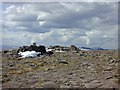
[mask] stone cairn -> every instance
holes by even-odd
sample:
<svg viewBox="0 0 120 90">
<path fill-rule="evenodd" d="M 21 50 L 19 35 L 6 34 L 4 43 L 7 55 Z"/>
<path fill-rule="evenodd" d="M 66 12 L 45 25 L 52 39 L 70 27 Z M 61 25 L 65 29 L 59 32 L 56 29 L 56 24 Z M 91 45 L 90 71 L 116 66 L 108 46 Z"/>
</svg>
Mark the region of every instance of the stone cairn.
<svg viewBox="0 0 120 90">
<path fill-rule="evenodd" d="M 25 46 L 19 47 L 20 48 L 16 51 L 18 52 L 16 53 L 28 51 L 32 51 L 41 52 L 41 54 L 45 54 L 46 53 L 46 49 L 45 46 L 41 45 L 37 46 L 36 43 L 32 43 L 34 44 L 29 46 Z"/>
</svg>

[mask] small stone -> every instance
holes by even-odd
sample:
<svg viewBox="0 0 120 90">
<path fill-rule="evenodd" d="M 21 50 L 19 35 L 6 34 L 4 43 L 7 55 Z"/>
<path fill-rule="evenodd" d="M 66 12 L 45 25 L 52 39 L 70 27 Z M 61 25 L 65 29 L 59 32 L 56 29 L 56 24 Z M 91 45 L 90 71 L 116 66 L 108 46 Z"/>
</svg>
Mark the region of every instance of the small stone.
<svg viewBox="0 0 120 90">
<path fill-rule="evenodd" d="M 71 88 L 80 88 L 80 86 L 74 86 Z"/>
<path fill-rule="evenodd" d="M 64 60 L 60 60 L 61 61 L 57 61 L 59 62 L 57 63 L 68 64 L 68 62 Z"/>
<path fill-rule="evenodd" d="M 73 75 L 72 71 L 71 73 L 67 74 L 69 75 Z"/>
<path fill-rule="evenodd" d="M 104 79 L 108 80 L 106 79 L 112 79 L 114 77 L 111 76 Z"/>
<path fill-rule="evenodd" d="M 113 59 L 109 61 L 111 62 L 109 63 L 112 63 L 116 60 Z"/>
<path fill-rule="evenodd" d="M 112 69 L 112 67 L 109 67 L 104 70 L 105 71 L 111 71 Z"/>
<path fill-rule="evenodd" d="M 61 84 L 60 88 L 72 88 L 70 86 L 62 85 Z"/>
</svg>

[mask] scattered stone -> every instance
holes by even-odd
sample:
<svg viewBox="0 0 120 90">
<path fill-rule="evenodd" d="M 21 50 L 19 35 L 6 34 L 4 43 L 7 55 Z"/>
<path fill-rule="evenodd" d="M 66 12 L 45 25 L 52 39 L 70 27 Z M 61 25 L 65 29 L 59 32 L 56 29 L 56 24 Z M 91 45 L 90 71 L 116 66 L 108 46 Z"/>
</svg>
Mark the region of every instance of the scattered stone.
<svg viewBox="0 0 120 90">
<path fill-rule="evenodd" d="M 32 88 L 38 87 L 36 88 L 41 88 L 41 86 L 45 88 L 70 88 L 76 88 L 76 90 L 79 88 L 101 88 L 99 87 L 107 88 L 112 87 L 110 88 L 115 88 L 118 82 L 118 80 L 113 80 L 119 78 L 118 71 L 117 73 L 118 66 L 116 62 L 117 58 L 117 56 L 111 49 L 111 53 L 110 51 L 100 51 L 102 52 L 96 51 L 80 51 L 77 53 L 70 51 L 70 47 L 68 47 L 68 52 L 61 53 L 57 53 L 53 51 L 54 54 L 50 56 L 48 56 L 49 54 L 50 53 L 42 55 L 39 57 L 31 58 L 26 58 L 18 60 L 18 56 L 17 59 L 12 54 L 16 54 L 11 52 L 10 49 L 8 53 L 2 53 L 3 57 L 2 64 L 3 78 L 1 80 L 3 79 L 3 88 L 8 88 L 13 87 L 17 88 L 21 87 Z M 113 57 L 111 58 L 113 59 L 109 60 L 109 56 Z M 43 55 L 45 57 L 41 58 Z M 55 47 L 58 48 L 62 48 L 60 47 Z M 36 46 L 35 44 L 32 46 Z M 63 49 L 64 50 L 65 50 L 64 46 Z M 11 54 L 7 54 L 10 52 Z M 82 57 L 80 57 L 80 53 L 81 55 Z M 85 56 L 86 54 L 87 56 L 87 57 Z M 94 56 L 94 58 L 91 57 Z M 106 53 L 109 52 L 108 54 Z M 62 69 L 60 68 L 63 67 Z M 75 68 L 78 67 L 80 68 Z"/>
</svg>

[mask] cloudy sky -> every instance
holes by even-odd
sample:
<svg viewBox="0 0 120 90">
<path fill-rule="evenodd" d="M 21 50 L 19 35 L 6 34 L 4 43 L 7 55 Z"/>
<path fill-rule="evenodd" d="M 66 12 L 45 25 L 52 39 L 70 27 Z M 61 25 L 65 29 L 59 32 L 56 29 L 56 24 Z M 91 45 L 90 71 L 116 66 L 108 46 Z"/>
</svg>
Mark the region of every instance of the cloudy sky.
<svg viewBox="0 0 120 90">
<path fill-rule="evenodd" d="M 60 45 L 69 46 L 73 44 L 79 47 L 83 46 L 90 47 L 98 47 L 115 49 L 117 48 L 118 38 L 118 7 L 117 2 L 90 2 L 64 3 L 42 2 L 32 3 L 34 2 L 30 3 L 2 3 L 2 45 L 5 46 L 10 46 L 12 47 L 16 46 L 29 45 L 34 42 L 47 46 L 54 45 Z"/>
</svg>

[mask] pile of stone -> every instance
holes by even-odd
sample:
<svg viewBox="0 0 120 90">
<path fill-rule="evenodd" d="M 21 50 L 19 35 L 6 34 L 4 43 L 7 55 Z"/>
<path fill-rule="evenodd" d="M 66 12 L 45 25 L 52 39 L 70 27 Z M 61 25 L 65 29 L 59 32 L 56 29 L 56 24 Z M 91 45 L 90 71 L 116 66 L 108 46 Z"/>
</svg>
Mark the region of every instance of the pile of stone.
<svg viewBox="0 0 120 90">
<path fill-rule="evenodd" d="M 25 46 L 19 47 L 19 50 L 18 48 L 17 53 L 21 52 L 30 51 L 41 52 L 41 54 L 45 54 L 46 53 L 46 49 L 45 46 L 41 45 L 37 46 L 36 43 L 32 43 L 34 44 L 29 46 Z"/>
</svg>

